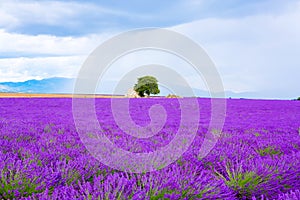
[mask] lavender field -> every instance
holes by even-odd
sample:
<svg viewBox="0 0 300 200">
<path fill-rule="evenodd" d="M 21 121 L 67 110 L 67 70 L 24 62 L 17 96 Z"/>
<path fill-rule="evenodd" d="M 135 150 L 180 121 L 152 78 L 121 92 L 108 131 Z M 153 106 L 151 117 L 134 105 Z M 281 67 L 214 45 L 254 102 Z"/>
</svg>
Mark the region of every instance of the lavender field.
<svg viewBox="0 0 300 200">
<path fill-rule="evenodd" d="M 199 128 L 195 139 L 187 151 L 176 161 L 167 167 L 153 172 L 141 173 L 127 173 L 113 169 L 99 162 L 88 152 L 81 141 L 76 129 L 72 113 L 72 99 L 68 98 L 9 98 L 0 100 L 0 199 L 154 199 L 300 199 L 300 101 L 270 100 L 250 100 L 228 99 L 225 123 L 219 140 L 210 153 L 201 160 L 197 156 L 209 126 L 211 105 L 210 99 L 199 98 L 200 116 Z M 162 130 L 151 138 L 143 139 L 134 138 L 120 129 L 115 122 L 111 110 L 110 99 L 96 99 L 96 108 L 98 120 L 103 127 L 104 133 L 115 145 L 126 150 L 136 152 L 152 152 L 168 144 L 174 137 L 179 126 L 180 118 L 180 107 L 177 99 L 147 98 L 143 99 L 130 99 L 130 113 L 132 118 L 138 125 L 143 126 L 147 125 L 150 119 L 148 113 L 149 108 L 154 104 L 159 104 L 165 107 L 167 115 L 167 121 Z"/>
</svg>

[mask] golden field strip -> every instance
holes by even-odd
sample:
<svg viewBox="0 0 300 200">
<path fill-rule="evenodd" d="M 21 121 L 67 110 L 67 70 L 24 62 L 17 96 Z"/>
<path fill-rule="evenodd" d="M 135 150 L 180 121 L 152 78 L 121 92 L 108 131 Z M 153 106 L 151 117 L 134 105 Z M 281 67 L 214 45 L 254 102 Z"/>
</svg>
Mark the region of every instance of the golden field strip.
<svg viewBox="0 0 300 200">
<path fill-rule="evenodd" d="M 98 94 L 94 95 L 84 94 L 63 94 L 39 94 L 21 93 L 0 93 L 0 98 L 123 98 L 126 96 L 120 95 L 102 95 Z"/>
</svg>

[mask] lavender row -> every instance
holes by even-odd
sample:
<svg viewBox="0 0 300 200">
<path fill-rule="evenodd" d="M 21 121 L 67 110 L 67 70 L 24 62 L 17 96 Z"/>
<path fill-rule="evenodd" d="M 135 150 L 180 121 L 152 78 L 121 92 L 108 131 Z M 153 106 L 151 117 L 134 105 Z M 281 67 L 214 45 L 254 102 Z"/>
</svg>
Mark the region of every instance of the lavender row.
<svg viewBox="0 0 300 200">
<path fill-rule="evenodd" d="M 177 161 L 166 167 L 153 172 L 149 172 L 140 174 L 128 173 L 113 169 L 101 163 L 92 156 L 80 139 L 75 126 L 72 111 L 72 99 L 35 99 L 0 99 L 0 197 L 6 199 L 164 199 L 299 199 L 300 177 L 300 103 L 296 101 L 239 100 L 229 99 L 227 103 L 227 113 L 221 136 L 213 150 L 203 159 L 198 158 L 198 154 L 208 129 L 211 115 L 211 99 L 198 99 L 200 109 L 199 126 L 196 136 L 191 146 Z M 138 153 L 155 151 L 167 145 L 175 136 L 180 124 L 180 103 L 175 99 L 131 99 L 129 110 L 131 117 L 137 125 L 144 126 L 150 122 L 148 111 L 153 104 L 160 104 L 166 109 L 167 117 L 164 127 L 155 135 L 146 139 L 136 138 L 129 135 L 119 127 L 114 120 L 111 110 L 110 99 L 97 99 L 95 108 L 102 131 L 116 146 L 125 150 Z"/>
</svg>

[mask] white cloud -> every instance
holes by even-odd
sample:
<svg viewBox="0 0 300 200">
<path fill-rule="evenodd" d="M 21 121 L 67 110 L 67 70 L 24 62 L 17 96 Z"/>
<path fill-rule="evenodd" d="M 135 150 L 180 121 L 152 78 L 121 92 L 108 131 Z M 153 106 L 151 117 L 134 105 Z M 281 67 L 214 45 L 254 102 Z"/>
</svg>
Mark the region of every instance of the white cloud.
<svg viewBox="0 0 300 200">
<path fill-rule="evenodd" d="M 73 55 L 88 54 L 99 44 L 106 38 L 110 35 L 110 33 L 95 35 L 88 35 L 80 37 L 61 37 L 49 35 L 35 35 L 37 36 L 12 33 L 10 33 L 0 29 L 0 53 L 13 53 L 17 55 L 22 53 L 29 54 L 40 54 L 63 55 Z"/>
<path fill-rule="evenodd" d="M 20 82 L 32 79 L 40 79 L 54 77 L 76 77 L 77 74 L 86 57 L 84 56 L 64 56 L 60 57 L 52 57 L 30 58 L 14 58 L 0 59 L 0 82 Z"/>
<path fill-rule="evenodd" d="M 300 3 L 295 3 L 292 9 L 288 9 L 283 13 L 276 15 L 255 15 L 242 18 L 223 19 L 213 18 L 205 19 L 176 26 L 173 29 L 188 36 L 203 46 L 207 51 L 210 56 L 215 62 L 224 82 L 225 89 L 239 92 L 244 91 L 276 91 L 280 92 L 287 91 L 300 91 L 300 84 L 297 84 L 300 73 L 300 62 L 299 58 L 300 46 L 300 26 L 298 26 L 300 15 Z"/>
<path fill-rule="evenodd" d="M 7 27 L 9 29 L 16 25 L 18 23 L 18 19 L 15 17 L 4 12 L 0 10 L 0 27 Z"/>
<path fill-rule="evenodd" d="M 188 36 L 203 46 L 209 55 L 215 62 L 223 80 L 225 89 L 238 92 L 249 91 L 276 91 L 281 92 L 285 91 L 289 94 L 300 91 L 300 84 L 298 84 L 300 63 L 299 55 L 300 49 L 300 29 L 298 25 L 300 17 L 300 2 L 286 6 L 283 11 L 277 13 L 249 15 L 242 18 L 208 18 L 176 26 L 170 28 Z M 8 32 L 7 27 L 18 26 L 23 23 L 38 23 L 59 24 L 81 14 L 85 12 L 91 12 L 95 9 L 101 10 L 101 7 L 94 8 L 92 4 L 86 4 L 87 8 L 83 9 L 79 7 L 85 4 L 51 1 L 45 1 L 37 3 L 33 1 L 20 2 L 14 1 L 2 1 L 0 5 L 0 27 L 6 27 L 0 30 L 0 54 L 12 56 L 16 58 L 0 58 L 0 82 L 7 81 L 22 81 L 34 78 L 38 79 L 56 76 L 75 77 L 86 56 L 103 41 L 113 34 L 107 32 L 100 35 L 92 34 L 79 37 L 62 37 L 47 35 L 27 35 Z M 135 66 L 145 64 L 145 59 L 140 56 L 135 56 L 119 61 L 119 64 Z M 187 73 L 186 77 L 194 87 L 203 89 L 203 84 L 197 84 L 198 78 Z M 126 13 L 106 9 L 102 12 L 118 15 L 127 15 Z M 110 78 L 115 80 L 116 74 L 125 72 L 117 68 Z M 164 59 L 169 65 L 173 65 L 172 60 Z M 34 56 L 31 58 L 23 58 L 27 55 Z M 155 62 L 161 64 L 162 60 Z M 177 62 L 178 68 L 181 63 Z M 151 63 L 148 58 L 147 63 Z"/>
<path fill-rule="evenodd" d="M 54 2 L 47 1 L 43 2 L 25 1 L 22 2 L 13 0 L 11 1 L 2 1 L 0 5 L 0 16 L 5 16 L 4 20 L 0 20 L 0 27 L 6 27 L 10 28 L 23 25 L 26 23 L 44 23 L 49 25 L 53 25 L 61 22 L 62 19 L 70 17 L 75 15 L 77 10 L 78 10 L 78 6 L 75 4 L 59 2 L 52 1 Z"/>
<path fill-rule="evenodd" d="M 68 27 L 78 26 L 86 16 L 99 16 L 103 15 L 133 18 L 137 17 L 140 18 L 145 18 L 149 17 L 119 10 L 109 8 L 86 2 L 82 3 L 77 2 L 49 1 L 40 1 L 28 0 L 24 1 L 12 0 L 2 0 L 0 3 L 0 28 L 9 29 L 30 24 L 53 25 Z"/>
<path fill-rule="evenodd" d="M 100 34 L 98 35 L 88 35 L 80 37 L 62 37 L 47 35 L 36 35 L 36 36 L 12 33 L 7 32 L 3 30 L 0 30 L 0 52 L 3 58 L 0 58 L 0 82 L 11 81 L 25 81 L 31 79 L 39 79 L 57 76 L 66 77 L 76 77 L 77 72 L 87 56 L 91 52 L 108 37 L 109 37 L 111 33 Z M 7 55 L 12 58 L 5 58 L 5 55 Z"/>
</svg>

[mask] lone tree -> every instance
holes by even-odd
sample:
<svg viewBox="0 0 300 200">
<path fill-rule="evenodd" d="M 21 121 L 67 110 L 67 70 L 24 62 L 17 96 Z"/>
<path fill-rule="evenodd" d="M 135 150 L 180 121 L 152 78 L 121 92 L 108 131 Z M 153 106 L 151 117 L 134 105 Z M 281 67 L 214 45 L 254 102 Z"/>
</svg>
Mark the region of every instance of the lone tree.
<svg viewBox="0 0 300 200">
<path fill-rule="evenodd" d="M 156 78 L 151 76 L 146 76 L 138 78 L 138 81 L 136 85 L 135 83 L 134 90 L 137 92 L 139 96 L 144 97 L 145 95 L 145 94 L 149 96 L 151 94 L 156 94 L 160 93 L 160 90 L 158 88 L 158 82 Z"/>
</svg>

